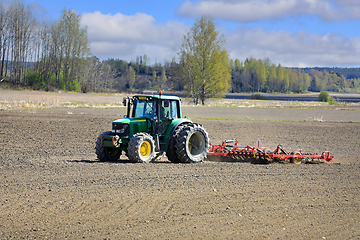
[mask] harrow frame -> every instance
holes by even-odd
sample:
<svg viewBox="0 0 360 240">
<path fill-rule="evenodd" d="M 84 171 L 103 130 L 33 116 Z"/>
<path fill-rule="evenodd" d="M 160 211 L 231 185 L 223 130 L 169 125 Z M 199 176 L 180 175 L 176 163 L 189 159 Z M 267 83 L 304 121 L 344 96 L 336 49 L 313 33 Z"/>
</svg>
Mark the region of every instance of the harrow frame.
<svg viewBox="0 0 360 240">
<path fill-rule="evenodd" d="M 303 162 L 315 162 L 315 160 L 322 161 L 330 162 L 334 158 L 329 151 L 325 151 L 320 154 L 302 153 L 302 150 L 298 150 L 293 152 L 288 152 L 280 145 L 273 151 L 266 150 L 266 148 L 261 148 L 258 143 L 258 147 L 245 146 L 239 146 L 238 140 L 235 139 L 231 140 L 224 140 L 221 145 L 213 145 L 210 143 L 209 151 L 208 152 L 208 156 L 217 156 L 221 157 L 230 158 L 234 161 L 241 161 L 254 159 L 262 161 L 273 162 L 282 162 L 288 160 L 292 163 L 299 164 Z M 234 143 L 231 146 L 230 143 Z"/>
</svg>

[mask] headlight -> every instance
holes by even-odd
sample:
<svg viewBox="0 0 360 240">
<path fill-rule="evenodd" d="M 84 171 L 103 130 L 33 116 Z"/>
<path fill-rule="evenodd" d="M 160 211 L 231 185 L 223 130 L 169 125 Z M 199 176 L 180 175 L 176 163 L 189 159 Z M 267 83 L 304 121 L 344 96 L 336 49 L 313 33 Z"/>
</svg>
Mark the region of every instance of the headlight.
<svg viewBox="0 0 360 240">
<path fill-rule="evenodd" d="M 113 123 L 112 128 L 113 132 L 119 134 L 120 136 L 128 134 L 128 133 L 130 129 L 129 130 L 129 126 L 130 125 L 126 124 Z"/>
<path fill-rule="evenodd" d="M 125 128 L 121 128 L 123 129 L 118 129 L 114 131 L 117 133 L 124 133 L 125 132 Z"/>
</svg>

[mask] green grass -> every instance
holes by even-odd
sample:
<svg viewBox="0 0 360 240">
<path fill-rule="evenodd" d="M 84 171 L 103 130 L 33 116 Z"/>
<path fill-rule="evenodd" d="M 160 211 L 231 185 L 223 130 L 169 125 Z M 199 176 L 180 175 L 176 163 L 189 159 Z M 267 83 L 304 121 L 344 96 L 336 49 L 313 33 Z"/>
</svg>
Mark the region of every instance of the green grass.
<svg viewBox="0 0 360 240">
<path fill-rule="evenodd" d="M 125 108 L 122 104 L 118 104 L 102 103 L 93 103 L 75 102 L 64 102 L 66 103 L 62 103 L 60 107 L 77 108 L 93 108 L 108 109 L 112 109 Z"/>
<path fill-rule="evenodd" d="M 243 118 L 232 118 L 214 117 L 203 117 L 187 116 L 187 118 L 194 119 L 216 120 L 223 120 L 242 121 L 254 121 L 273 122 L 310 122 L 329 123 L 358 123 L 360 122 L 352 121 L 325 121 L 311 120 L 313 121 L 305 120 L 295 120 L 277 119 L 261 119 Z"/>
<path fill-rule="evenodd" d="M 113 109 L 126 108 L 121 104 L 99 103 L 94 103 L 72 102 L 66 102 L 50 101 L 46 102 L 40 101 L 16 101 L 12 102 L 4 101 L 0 101 L 0 109 L 3 110 L 25 110 L 38 109 L 61 108 L 86 108 L 109 109 Z"/>
<path fill-rule="evenodd" d="M 329 106 L 329 104 L 325 102 L 312 102 L 290 101 L 283 101 L 261 100 L 226 100 L 222 99 L 224 100 L 209 100 L 205 106 L 209 107 L 213 107 L 236 108 L 302 108 L 319 107 L 324 108 Z"/>
<path fill-rule="evenodd" d="M 244 121 L 262 121 L 279 122 L 291 122 L 291 120 L 273 119 L 261 119 L 243 118 L 232 118 L 214 117 L 203 117 L 187 116 L 188 118 L 193 119 L 198 119 L 215 120 L 227 120 Z M 299 121 L 298 119 L 297 121 Z"/>
</svg>

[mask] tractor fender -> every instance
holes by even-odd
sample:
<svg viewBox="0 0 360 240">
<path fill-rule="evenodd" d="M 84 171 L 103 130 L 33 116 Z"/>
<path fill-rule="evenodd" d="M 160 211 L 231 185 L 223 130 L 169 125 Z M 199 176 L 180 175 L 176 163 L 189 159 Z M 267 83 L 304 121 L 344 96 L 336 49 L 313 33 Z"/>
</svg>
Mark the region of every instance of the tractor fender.
<svg viewBox="0 0 360 240">
<path fill-rule="evenodd" d="M 169 133 L 170 134 L 166 134 L 167 140 L 167 147 L 169 144 L 170 139 L 174 132 L 178 127 L 179 126 L 183 124 L 189 123 L 193 123 L 190 119 L 186 118 L 182 119 L 176 122 L 172 127 Z"/>
</svg>

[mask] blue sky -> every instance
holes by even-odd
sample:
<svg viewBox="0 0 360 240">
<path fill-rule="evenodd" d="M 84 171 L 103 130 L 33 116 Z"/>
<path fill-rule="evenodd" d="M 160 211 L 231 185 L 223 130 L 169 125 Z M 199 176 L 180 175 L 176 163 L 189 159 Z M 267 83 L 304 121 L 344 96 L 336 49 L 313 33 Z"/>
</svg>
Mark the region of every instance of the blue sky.
<svg viewBox="0 0 360 240">
<path fill-rule="evenodd" d="M 242 61 L 251 57 L 262 59 L 268 57 L 274 63 L 289 67 L 312 67 L 317 66 L 338 67 L 360 67 L 360 0 L 193 0 L 189 1 L 183 0 L 101 0 L 59 0 L 55 1 L 43 0 L 26 0 L 25 3 L 30 4 L 40 18 L 57 20 L 63 9 L 69 9 L 77 11 L 82 17 L 81 23 L 88 28 L 88 36 L 92 53 L 101 59 L 114 58 L 124 59 L 128 61 L 135 60 L 137 56 L 146 54 L 150 59 L 151 63 L 168 61 L 177 56 L 182 37 L 191 27 L 195 21 L 204 15 L 213 17 L 219 32 L 225 35 L 226 41 L 226 47 L 230 58 Z"/>
</svg>

